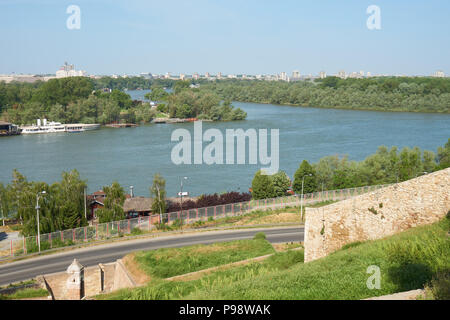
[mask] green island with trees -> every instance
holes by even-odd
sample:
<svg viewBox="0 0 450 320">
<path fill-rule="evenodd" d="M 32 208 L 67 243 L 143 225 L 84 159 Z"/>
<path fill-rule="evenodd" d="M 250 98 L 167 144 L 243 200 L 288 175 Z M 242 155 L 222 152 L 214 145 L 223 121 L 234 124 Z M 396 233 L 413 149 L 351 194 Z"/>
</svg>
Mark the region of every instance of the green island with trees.
<svg viewBox="0 0 450 320">
<path fill-rule="evenodd" d="M 84 77 L 70 77 L 72 78 L 52 79 L 46 82 L 24 83 L 15 82 L 9 83 L 0 82 L 0 118 L 6 121 L 20 125 L 31 124 L 35 122 L 37 118 L 45 118 L 63 123 L 98 123 L 103 125 L 113 123 L 148 123 L 158 116 L 158 112 L 167 112 L 167 117 L 188 118 L 196 118 L 214 121 L 244 120 L 247 114 L 239 108 L 235 109 L 228 100 L 222 102 L 218 95 L 213 92 L 189 92 L 189 83 L 159 80 L 145 80 L 138 77 L 125 80 L 108 78 L 92 79 Z M 146 102 L 132 100 L 132 98 L 121 90 L 137 88 L 144 88 L 151 89 L 157 93 L 162 90 L 166 93 L 158 96 L 154 95 L 157 100 L 168 100 L 157 108 Z M 175 88 L 170 94 L 164 90 L 165 86 Z"/>
<path fill-rule="evenodd" d="M 216 93 L 223 99 L 244 102 L 269 104 L 327 108 L 382 111 L 417 112 L 450 113 L 450 78 L 410 77 L 375 77 L 363 79 L 342 79 L 335 77 L 328 77 L 311 81 L 286 82 L 282 81 L 240 80 L 219 80 L 202 83 L 199 90 L 212 91 Z"/>
</svg>

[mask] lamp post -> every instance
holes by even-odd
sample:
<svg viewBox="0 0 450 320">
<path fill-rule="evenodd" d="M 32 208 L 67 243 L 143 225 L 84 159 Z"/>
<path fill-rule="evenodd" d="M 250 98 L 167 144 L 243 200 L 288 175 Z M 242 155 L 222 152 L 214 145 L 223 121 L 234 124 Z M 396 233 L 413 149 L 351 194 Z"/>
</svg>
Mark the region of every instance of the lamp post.
<svg viewBox="0 0 450 320">
<path fill-rule="evenodd" d="M 306 176 L 310 176 L 311 178 L 312 174 L 308 174 L 308 175 L 303 176 L 302 180 L 302 184 L 301 199 L 301 207 L 300 211 L 301 215 L 301 221 L 303 221 L 303 198 L 304 184 L 304 180 Z"/>
<path fill-rule="evenodd" d="M 4 227 L 5 225 L 5 219 L 4 215 L 3 206 L 1 195 L 0 196 L 0 207 L 2 215 L 2 223 Z"/>
<path fill-rule="evenodd" d="M 180 191 L 181 203 L 180 201 L 181 214 L 182 215 L 183 207 L 182 208 L 183 198 L 183 179 L 185 180 L 189 179 L 187 177 L 183 177 L 181 180 Z M 182 220 L 182 216 L 181 216 L 181 217 Z"/>
<path fill-rule="evenodd" d="M 36 208 L 35 206 L 37 217 L 37 223 L 38 241 L 38 248 L 39 252 L 41 251 L 40 248 L 40 230 L 39 213 L 39 208 L 40 210 L 39 201 L 39 196 L 41 195 L 45 195 L 46 193 L 46 191 L 43 191 L 36 194 Z"/>
</svg>

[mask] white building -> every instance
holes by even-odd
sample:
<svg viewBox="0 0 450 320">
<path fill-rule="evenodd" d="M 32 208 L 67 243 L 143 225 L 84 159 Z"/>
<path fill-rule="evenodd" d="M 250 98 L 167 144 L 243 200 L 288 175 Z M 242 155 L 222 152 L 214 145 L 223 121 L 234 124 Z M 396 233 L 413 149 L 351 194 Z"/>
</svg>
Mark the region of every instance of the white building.
<svg viewBox="0 0 450 320">
<path fill-rule="evenodd" d="M 341 78 L 342 79 L 346 79 L 346 72 L 344 70 L 340 70 L 342 71 L 339 71 L 337 77 Z"/>
<path fill-rule="evenodd" d="M 319 74 L 319 78 L 321 79 L 325 79 L 327 76 L 326 72 L 325 71 L 321 71 Z"/>
<path fill-rule="evenodd" d="M 86 71 L 79 70 L 75 70 L 75 69 L 74 65 L 69 65 L 67 64 L 69 63 L 65 62 L 64 66 L 60 67 L 61 68 L 57 71 L 56 72 L 56 78 L 76 77 L 86 77 L 87 75 Z"/>
<path fill-rule="evenodd" d="M 445 76 L 445 73 L 443 71 L 439 70 L 440 71 L 436 71 L 433 75 L 433 77 L 442 78 L 446 77 Z"/>
</svg>

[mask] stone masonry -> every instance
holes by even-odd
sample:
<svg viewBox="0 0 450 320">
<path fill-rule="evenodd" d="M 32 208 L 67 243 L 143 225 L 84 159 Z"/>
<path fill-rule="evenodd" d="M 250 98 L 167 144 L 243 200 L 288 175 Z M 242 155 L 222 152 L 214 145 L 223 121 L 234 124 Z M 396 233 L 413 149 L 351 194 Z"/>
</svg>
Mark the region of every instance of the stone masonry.
<svg viewBox="0 0 450 320">
<path fill-rule="evenodd" d="M 305 263 L 324 257 L 349 243 L 383 238 L 417 226 L 435 223 L 445 216 L 450 209 L 450 168 L 397 184 L 320 208 L 306 208 L 305 239 Z"/>
</svg>

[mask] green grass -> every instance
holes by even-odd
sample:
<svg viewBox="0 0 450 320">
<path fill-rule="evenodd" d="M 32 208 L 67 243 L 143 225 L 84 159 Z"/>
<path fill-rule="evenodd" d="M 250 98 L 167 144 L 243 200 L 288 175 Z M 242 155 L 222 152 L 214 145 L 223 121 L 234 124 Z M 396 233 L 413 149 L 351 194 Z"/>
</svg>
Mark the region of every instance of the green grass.
<svg viewBox="0 0 450 320">
<path fill-rule="evenodd" d="M 40 288 L 29 288 L 25 289 L 19 290 L 14 293 L 10 295 L 0 295 L 0 300 L 12 300 L 29 298 L 46 297 L 49 295 L 48 291 L 44 289 Z"/>
<path fill-rule="evenodd" d="M 430 226 L 418 227 L 386 239 L 363 243 L 337 252 L 322 259 L 305 264 L 298 264 L 284 271 L 270 272 L 236 282 L 194 291 L 182 298 L 193 299 L 209 299 L 213 297 L 217 299 L 360 299 L 416 289 L 424 287 L 437 273 L 450 271 L 450 241 L 447 235 L 450 225 L 449 218 Z M 367 268 L 372 265 L 380 266 L 381 272 L 381 290 L 371 290 L 367 288 L 366 282 L 370 275 L 366 273 Z"/>
<path fill-rule="evenodd" d="M 275 252 L 270 243 L 263 239 L 256 240 L 244 240 L 208 245 L 198 245 L 181 248 L 168 248 L 149 251 L 145 251 L 136 253 L 135 259 L 142 270 L 152 278 L 167 278 L 209 268 L 238 261 L 273 253 Z"/>
<path fill-rule="evenodd" d="M 289 251 L 275 254 L 262 262 L 255 262 L 245 265 L 214 272 L 204 276 L 201 279 L 189 281 L 168 281 L 157 279 L 150 282 L 147 286 L 134 289 L 125 289 L 106 295 L 98 296 L 97 299 L 112 300 L 167 300 L 180 299 L 199 290 L 204 290 L 223 285 L 229 285 L 237 281 L 241 281 L 247 279 L 263 274 L 267 274 L 270 272 L 289 269 L 292 266 L 303 262 L 304 257 L 303 250 L 297 250 L 295 251 Z"/>
<path fill-rule="evenodd" d="M 236 300 L 319 299 L 362 299 L 422 288 L 430 284 L 436 293 L 434 298 L 446 297 L 448 289 L 450 265 L 450 239 L 448 235 L 450 228 L 450 219 L 446 218 L 440 222 L 427 226 L 418 227 L 385 239 L 352 244 L 326 257 L 303 265 L 303 251 L 290 251 L 283 253 L 278 253 L 265 261 L 215 272 L 197 280 L 182 282 L 171 282 L 160 280 L 153 281 L 145 287 L 129 290 L 123 290 L 101 298 L 104 299 L 134 299 L 138 300 L 167 299 L 225 299 Z M 381 289 L 369 290 L 366 284 L 371 274 L 367 274 L 367 268 L 373 264 L 381 268 Z"/>
</svg>

